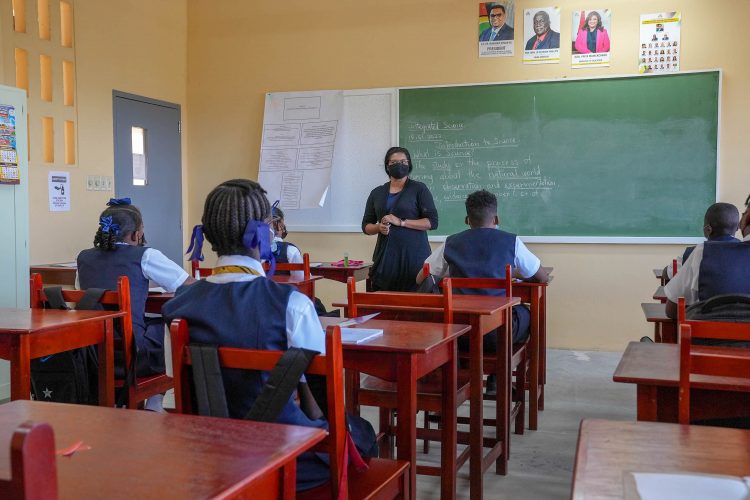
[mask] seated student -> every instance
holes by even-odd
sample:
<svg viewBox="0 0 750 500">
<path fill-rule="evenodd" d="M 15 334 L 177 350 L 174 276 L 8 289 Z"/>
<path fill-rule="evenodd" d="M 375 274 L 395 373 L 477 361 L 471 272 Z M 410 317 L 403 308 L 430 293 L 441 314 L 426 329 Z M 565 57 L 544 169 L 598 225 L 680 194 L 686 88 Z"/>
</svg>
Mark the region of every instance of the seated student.
<svg viewBox="0 0 750 500">
<path fill-rule="evenodd" d="M 262 186 L 252 180 L 238 179 L 224 182 L 209 193 L 204 206 L 202 231 L 219 257 L 212 275 L 189 287 L 180 288 L 173 299 L 163 306 L 163 314 L 170 321 L 176 318 L 187 319 L 191 342 L 242 348 L 277 350 L 298 347 L 325 353 L 325 336 L 310 299 L 290 285 L 279 284 L 266 278 L 260 258 L 272 258 L 269 227 L 264 221 L 270 220 L 271 208 Z M 229 414 L 231 418 L 244 418 L 263 388 L 267 374 L 225 369 L 223 377 Z M 277 420 L 282 423 L 324 428 L 328 426 L 305 383 L 300 385 L 299 396 L 304 409 L 296 405 L 292 396 Z M 330 474 L 325 455 L 305 453 L 297 461 L 297 490 L 305 490 L 327 482 Z M 368 422 L 357 417 L 348 416 L 349 427 L 356 444 L 364 454 L 375 455 L 374 432 Z"/>
<path fill-rule="evenodd" d="M 127 276 L 129 280 L 131 300 L 132 330 L 137 349 L 136 364 L 136 375 L 141 376 L 164 373 L 164 324 L 161 318 L 146 318 L 145 309 L 149 286 L 149 281 L 153 281 L 170 293 L 175 291 L 178 287 L 195 281 L 185 270 L 170 260 L 159 250 L 146 247 L 142 216 L 138 208 L 130 204 L 130 198 L 111 199 L 99 219 L 99 226 L 94 239 L 94 248 L 81 251 L 77 258 L 77 268 L 76 287 L 81 289 L 100 288 L 115 290 L 119 276 Z M 147 399 L 146 408 L 155 411 L 162 411 L 162 394 Z"/>
<path fill-rule="evenodd" d="M 705 213 L 703 230 L 704 236 L 708 241 L 739 241 L 734 236 L 737 230 L 737 221 L 731 217 L 731 210 L 727 210 L 721 206 L 726 204 L 717 203 L 710 206 Z M 683 253 L 676 258 L 678 271 L 691 254 L 696 246 L 690 246 L 685 249 Z M 665 267 L 663 271 L 662 276 L 668 281 L 673 278 L 673 271 L 671 263 Z"/>
<path fill-rule="evenodd" d="M 667 298 L 666 313 L 671 318 L 676 318 L 678 298 L 682 296 L 688 306 L 699 301 L 703 301 L 720 294 L 750 294 L 750 226 L 750 218 L 745 211 L 740 228 L 744 236 L 742 242 L 730 241 L 710 241 L 697 245 L 675 278 L 665 285 L 664 291 Z M 729 234 L 734 234 L 739 223 L 739 212 L 735 206 L 727 203 L 718 203 L 709 208 L 717 212 L 715 220 L 723 220 Z"/>
<path fill-rule="evenodd" d="M 297 246 L 289 242 L 284 241 L 287 235 L 283 210 L 278 207 L 278 201 L 272 205 L 272 220 L 271 224 L 274 236 L 271 248 L 277 263 L 303 263 L 302 254 Z M 277 274 L 289 274 L 296 279 L 304 279 L 304 271 L 277 271 Z"/>
<path fill-rule="evenodd" d="M 497 278 L 505 278 L 505 265 L 510 264 L 514 269 L 516 274 L 528 281 L 548 282 L 549 278 L 540 261 L 524 244 L 516 235 L 497 229 L 500 222 L 497 211 L 497 197 L 486 189 L 469 194 L 465 203 L 467 215 L 465 221 L 472 228 L 448 237 L 445 242 L 424 261 L 429 264 L 430 273 L 438 278 L 442 278 L 446 276 L 476 278 L 482 277 Z M 521 342 L 528 337 L 530 324 L 530 311 L 525 305 L 513 306 L 513 343 Z M 484 349 L 489 352 L 495 352 L 497 348 L 497 340 L 496 331 L 484 336 Z M 466 289 L 463 293 L 469 293 L 493 295 L 504 293 L 499 289 L 477 290 Z M 418 284 L 426 278 L 421 270 L 417 277 Z M 463 337 L 458 341 L 461 348 L 467 347 L 462 344 Z"/>
</svg>

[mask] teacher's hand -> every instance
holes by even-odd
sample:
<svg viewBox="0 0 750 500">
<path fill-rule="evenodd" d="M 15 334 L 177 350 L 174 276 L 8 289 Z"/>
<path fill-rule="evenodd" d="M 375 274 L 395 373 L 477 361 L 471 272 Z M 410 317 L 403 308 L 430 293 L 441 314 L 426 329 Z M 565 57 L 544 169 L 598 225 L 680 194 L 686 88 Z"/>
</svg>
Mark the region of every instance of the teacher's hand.
<svg viewBox="0 0 750 500">
<path fill-rule="evenodd" d="M 392 214 L 387 214 L 381 219 L 381 223 L 384 224 L 392 224 L 397 226 L 401 226 L 401 219 L 396 216 Z"/>
<path fill-rule="evenodd" d="M 382 223 L 378 223 L 378 229 L 380 233 L 386 236 L 389 234 L 390 228 L 390 224 L 384 223 L 380 222 Z"/>
</svg>

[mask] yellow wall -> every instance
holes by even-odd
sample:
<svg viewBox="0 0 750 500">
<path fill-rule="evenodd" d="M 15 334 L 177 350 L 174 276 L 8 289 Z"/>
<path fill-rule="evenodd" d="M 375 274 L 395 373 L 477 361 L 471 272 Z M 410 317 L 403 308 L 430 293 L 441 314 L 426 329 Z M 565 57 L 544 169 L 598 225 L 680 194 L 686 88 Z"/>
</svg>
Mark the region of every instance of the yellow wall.
<svg viewBox="0 0 750 500">
<path fill-rule="evenodd" d="M 30 260 L 32 264 L 71 260 L 81 250 L 91 246 L 99 214 L 113 192 L 86 191 L 87 175 L 114 175 L 112 100 L 113 89 L 180 104 L 185 117 L 186 111 L 187 38 L 187 9 L 185 0 L 123 0 L 119 1 L 75 0 L 74 5 L 78 127 L 78 151 L 77 166 L 70 167 L 59 164 L 51 167 L 32 162 L 30 169 Z M 48 212 L 47 189 L 47 173 L 51 170 L 71 171 L 71 212 Z M 183 140 L 183 160 L 187 154 Z"/>
<path fill-rule="evenodd" d="M 750 1 L 723 0 L 710 10 L 722 13 L 720 19 L 708 17 L 705 0 L 651 0 L 565 1 L 556 3 L 562 6 L 562 39 L 569 40 L 572 11 L 599 6 L 612 8 L 612 64 L 610 68 L 571 70 L 569 45 L 563 44 L 560 64 L 532 66 L 521 64 L 522 45 L 517 42 L 515 58 L 477 58 L 477 2 L 449 0 L 403 0 L 251 2 L 240 0 L 191 0 L 188 5 L 188 96 L 191 130 L 187 137 L 191 194 L 188 207 L 191 225 L 199 220 L 205 195 L 216 183 L 231 177 L 256 178 L 265 92 L 458 84 L 633 74 L 637 68 L 639 14 L 681 9 L 682 15 L 682 70 L 723 69 L 720 151 L 719 200 L 741 204 L 750 189 L 750 171 L 742 155 L 750 107 L 747 91 L 750 72 L 744 53 L 737 46 L 735 38 L 745 31 L 746 18 L 750 17 Z M 555 266 L 555 278 L 549 290 L 549 346 L 583 349 L 622 349 L 626 342 L 651 332 L 640 310 L 641 301 L 648 301 L 657 284 L 650 269 L 667 263 L 683 246 L 655 245 L 578 245 L 538 244 L 530 246 L 546 265 Z M 293 233 L 288 238 L 312 255 L 313 260 L 340 259 L 345 251 L 353 258 L 370 258 L 375 238 L 357 234 L 327 234 Z M 345 298 L 343 285 L 326 281 L 318 288 L 324 302 Z M 521 27 L 522 10 L 556 2 L 517 1 L 516 30 Z M 362 212 L 364 206 L 353 206 L 353 211 Z"/>
</svg>

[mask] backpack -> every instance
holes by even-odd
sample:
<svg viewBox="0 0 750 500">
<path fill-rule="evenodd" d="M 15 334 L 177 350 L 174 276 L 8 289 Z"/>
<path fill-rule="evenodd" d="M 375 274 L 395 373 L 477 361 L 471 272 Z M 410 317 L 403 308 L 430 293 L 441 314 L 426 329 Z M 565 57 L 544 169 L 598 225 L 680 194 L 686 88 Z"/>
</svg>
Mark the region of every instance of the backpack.
<svg viewBox="0 0 750 500">
<path fill-rule="evenodd" d="M 723 294 L 715 296 L 703 301 L 693 304 L 686 309 L 686 319 L 693 320 L 714 321 L 740 323 L 750 323 L 750 295 L 742 294 Z M 730 347 L 739 347 L 750 348 L 750 341 L 737 341 L 714 339 L 708 339 L 694 338 L 693 343 L 697 345 L 718 345 Z"/>
<path fill-rule="evenodd" d="M 33 399 L 39 401 L 46 401 L 94 405 L 98 404 L 98 359 L 96 346 L 87 346 L 31 360 L 31 384 Z M 99 302 L 105 290 L 92 288 L 85 291 L 85 295 L 76 306 L 76 310 L 99 310 L 104 309 Z M 49 287 L 44 289 L 47 300 L 44 308 L 57 309 L 70 309 L 63 299 L 61 287 Z"/>
</svg>

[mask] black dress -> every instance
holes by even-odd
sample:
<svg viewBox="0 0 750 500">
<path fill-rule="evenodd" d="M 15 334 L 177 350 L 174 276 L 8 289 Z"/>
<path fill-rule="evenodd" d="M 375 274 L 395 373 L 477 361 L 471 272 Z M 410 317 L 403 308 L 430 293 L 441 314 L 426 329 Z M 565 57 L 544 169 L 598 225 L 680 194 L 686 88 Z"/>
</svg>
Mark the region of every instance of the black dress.
<svg viewBox="0 0 750 500">
<path fill-rule="evenodd" d="M 426 232 L 392 225 L 388 236 L 379 233 L 373 256 L 373 266 L 370 272 L 373 290 L 412 291 L 416 289 L 416 276 L 421 269 L 424 262 L 431 252 Z M 389 182 L 372 190 L 367 200 L 365 211 L 362 221 L 363 232 L 366 225 L 378 223 L 385 215 L 391 213 L 399 218 L 411 220 L 429 218 L 433 231 L 438 225 L 438 216 L 431 193 L 425 184 L 408 178 L 392 209 L 388 212 L 386 205 L 389 192 Z"/>
</svg>

